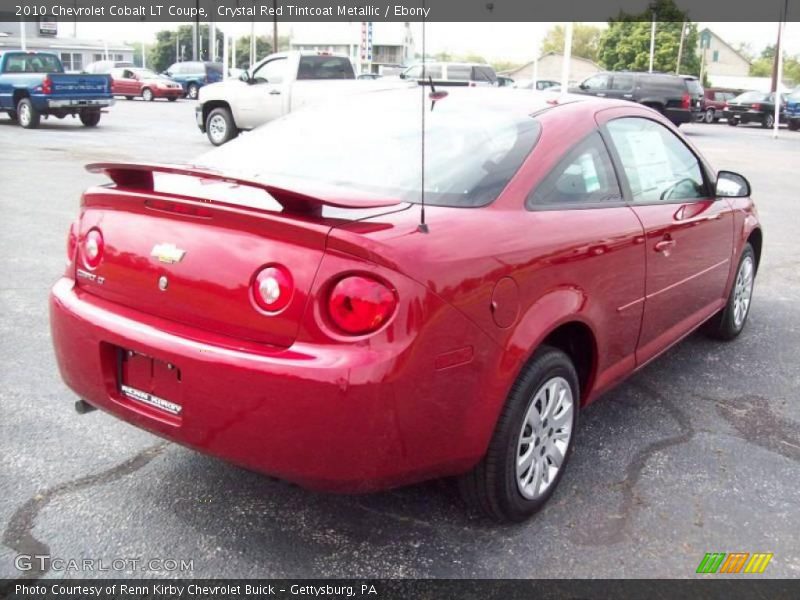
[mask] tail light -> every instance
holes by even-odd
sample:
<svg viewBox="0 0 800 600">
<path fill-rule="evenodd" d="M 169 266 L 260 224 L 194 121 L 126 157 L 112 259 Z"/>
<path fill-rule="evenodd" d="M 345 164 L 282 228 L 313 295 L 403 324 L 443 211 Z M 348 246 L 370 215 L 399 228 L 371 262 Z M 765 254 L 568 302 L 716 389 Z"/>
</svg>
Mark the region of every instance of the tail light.
<svg viewBox="0 0 800 600">
<path fill-rule="evenodd" d="M 280 265 L 270 265 L 259 271 L 254 278 L 251 285 L 251 291 L 253 299 L 258 307 L 266 312 L 277 313 L 288 306 L 294 291 L 294 284 L 291 275 L 287 269 Z"/>
<path fill-rule="evenodd" d="M 757 103 L 753 103 L 750 108 L 751 110 L 756 111 L 760 111 L 761 109 L 761 104 Z"/>
<path fill-rule="evenodd" d="M 365 276 L 349 276 L 340 280 L 331 290 L 328 300 L 328 312 L 331 319 L 336 326 L 347 334 L 360 335 L 375 331 L 384 325 L 390 318 L 396 309 L 397 301 L 395 292 L 379 281 Z"/>
<path fill-rule="evenodd" d="M 104 241 L 101 232 L 97 229 L 91 229 L 84 238 L 82 247 L 83 253 L 83 259 L 86 266 L 92 269 L 97 267 L 100 263 L 103 257 L 104 249 Z"/>
<path fill-rule="evenodd" d="M 76 232 L 75 223 L 72 223 L 70 226 L 67 239 L 67 259 L 70 264 L 74 260 L 75 254 L 77 247 L 77 236 Z"/>
<path fill-rule="evenodd" d="M 52 80 L 48 77 L 50 76 L 46 76 L 43 81 L 41 85 L 41 90 L 43 94 L 51 94 L 52 92 Z"/>
<path fill-rule="evenodd" d="M 685 109 L 690 109 L 691 107 L 691 97 L 688 93 L 684 93 L 682 97 L 682 108 Z"/>
</svg>

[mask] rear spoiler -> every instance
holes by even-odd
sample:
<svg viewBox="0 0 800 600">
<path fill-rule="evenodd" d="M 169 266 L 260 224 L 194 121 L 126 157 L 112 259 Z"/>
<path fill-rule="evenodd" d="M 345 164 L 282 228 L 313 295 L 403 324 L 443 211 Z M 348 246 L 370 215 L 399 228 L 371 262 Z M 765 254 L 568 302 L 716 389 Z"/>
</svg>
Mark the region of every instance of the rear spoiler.
<svg viewBox="0 0 800 600">
<path fill-rule="evenodd" d="M 337 197 L 322 197 L 322 195 L 313 195 L 272 185 L 264 182 L 225 175 L 217 171 L 191 165 L 177 165 L 146 163 L 91 163 L 86 166 L 86 170 L 92 173 L 105 173 L 118 187 L 145 192 L 155 192 L 154 172 L 192 177 L 203 180 L 217 181 L 264 190 L 280 204 L 286 211 L 296 213 L 317 213 L 324 206 L 359 209 L 394 206 L 403 203 L 399 200 L 371 199 L 352 199 Z"/>
</svg>

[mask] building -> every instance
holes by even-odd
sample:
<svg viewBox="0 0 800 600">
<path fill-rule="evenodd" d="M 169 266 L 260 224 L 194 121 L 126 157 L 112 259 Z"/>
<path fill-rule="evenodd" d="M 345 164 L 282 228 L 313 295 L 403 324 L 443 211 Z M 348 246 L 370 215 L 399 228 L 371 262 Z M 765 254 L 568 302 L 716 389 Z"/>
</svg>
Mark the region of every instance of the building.
<svg viewBox="0 0 800 600">
<path fill-rule="evenodd" d="M 699 32 L 698 41 L 698 52 L 701 58 L 702 71 L 710 80 L 717 76 L 745 77 L 749 75 L 751 63 L 748 59 L 709 29 L 706 28 Z"/>
<path fill-rule="evenodd" d="M 414 40 L 409 23 L 385 22 L 364 23 L 360 22 L 349 22 L 345 23 L 305 23 L 294 25 L 290 38 L 290 50 L 328 52 L 348 55 L 360 72 L 381 73 L 384 68 L 412 63 L 415 56 Z M 371 58 L 368 53 L 370 32 L 371 34 Z"/>
<path fill-rule="evenodd" d="M 562 54 L 554 52 L 547 52 L 538 59 L 537 80 L 552 80 L 560 82 L 564 58 Z M 602 70 L 600 66 L 588 59 L 572 56 L 569 65 L 569 80 L 578 82 Z M 534 76 L 534 62 L 529 62 L 521 67 L 502 73 L 516 80 L 532 80 Z"/>
<path fill-rule="evenodd" d="M 56 54 L 60 57 L 66 71 L 80 71 L 91 62 L 106 59 L 118 61 L 134 61 L 134 51 L 132 47 L 118 43 L 107 43 L 103 41 L 81 39 L 73 37 L 58 37 L 58 23 L 53 19 L 43 19 L 37 22 L 4 21 L 0 18 L 0 53 L 4 50 L 18 50 L 22 47 L 21 26 L 25 28 L 25 41 L 27 50 L 49 52 Z"/>
</svg>

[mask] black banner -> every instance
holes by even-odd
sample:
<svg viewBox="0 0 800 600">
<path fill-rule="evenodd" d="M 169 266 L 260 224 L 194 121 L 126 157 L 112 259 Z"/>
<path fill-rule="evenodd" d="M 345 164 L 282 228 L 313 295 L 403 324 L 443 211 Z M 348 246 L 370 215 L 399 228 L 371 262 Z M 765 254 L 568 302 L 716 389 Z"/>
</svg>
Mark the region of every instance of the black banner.
<svg viewBox="0 0 800 600">
<path fill-rule="evenodd" d="M 674 0 L 674 5 L 668 0 L 585 0 L 561 1 L 535 0 L 151 0 L 2 0 L 0 20 L 28 20 L 55 19 L 65 21 L 185 22 L 194 20 L 223 22 L 280 21 L 294 22 L 313 21 L 364 21 L 497 22 L 606 21 L 623 13 L 645 21 L 654 18 L 659 21 L 684 20 L 674 9 L 685 12 L 691 21 L 778 21 L 787 6 L 787 21 L 800 20 L 800 1 L 789 0 Z"/>
<path fill-rule="evenodd" d="M 711 577 L 707 579 L 685 580 L 366 580 L 213 580 L 92 580 L 70 579 L 48 580 L 5 580 L 0 582 L 0 596 L 13 600 L 82 600 L 92 598 L 100 600 L 221 600 L 312 599 L 403 600 L 407 599 L 502 600 L 618 600 L 654 598 L 662 599 L 731 600 L 750 598 L 768 598 L 772 600 L 795 599 L 800 597 L 800 581 Z"/>
</svg>

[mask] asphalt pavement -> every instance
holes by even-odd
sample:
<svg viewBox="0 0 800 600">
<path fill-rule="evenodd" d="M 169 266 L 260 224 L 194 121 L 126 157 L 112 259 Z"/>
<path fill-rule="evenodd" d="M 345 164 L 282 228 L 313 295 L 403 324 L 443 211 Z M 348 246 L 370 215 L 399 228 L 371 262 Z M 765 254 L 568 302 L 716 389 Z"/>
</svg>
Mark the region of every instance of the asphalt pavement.
<svg viewBox="0 0 800 600">
<path fill-rule="evenodd" d="M 192 101 L 146 103 L 120 100 L 93 130 L 73 119 L 44 121 L 39 130 L 23 130 L 0 115 L 0 564 L 0 577 L 78 577 L 80 573 L 46 569 L 17 570 L 15 559 L 22 554 L 45 554 L 64 559 L 94 559 L 108 566 L 116 559 L 192 561 L 190 571 L 171 570 L 172 563 L 128 570 L 132 576 L 255 577 L 692 577 L 705 552 L 767 552 L 775 554 L 763 577 L 800 577 L 800 407 L 797 400 L 800 387 L 800 265 L 797 236 L 800 210 L 800 133 L 782 130 L 777 141 L 759 127 L 689 124 L 683 130 L 716 167 L 739 171 L 750 179 L 764 226 L 764 251 L 748 325 L 738 340 L 724 344 L 693 335 L 584 411 L 572 462 L 551 502 L 535 519 L 520 525 L 500 526 L 466 514 L 450 484 L 439 481 L 367 496 L 337 496 L 308 492 L 166 442 L 98 411 L 80 417 L 73 409 L 74 396 L 60 381 L 51 348 L 47 309 L 48 288 L 63 273 L 67 229 L 77 213 L 81 190 L 104 179 L 82 169 L 87 162 L 111 160 L 186 161 L 212 148 L 194 124 Z M 102 571 L 83 575 L 106 577 L 127 574 Z"/>
</svg>

